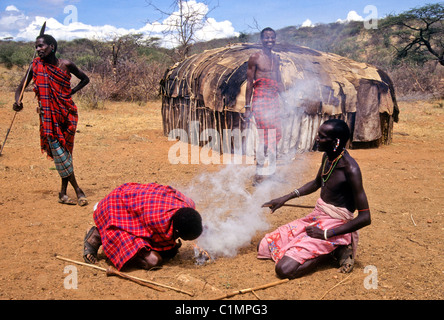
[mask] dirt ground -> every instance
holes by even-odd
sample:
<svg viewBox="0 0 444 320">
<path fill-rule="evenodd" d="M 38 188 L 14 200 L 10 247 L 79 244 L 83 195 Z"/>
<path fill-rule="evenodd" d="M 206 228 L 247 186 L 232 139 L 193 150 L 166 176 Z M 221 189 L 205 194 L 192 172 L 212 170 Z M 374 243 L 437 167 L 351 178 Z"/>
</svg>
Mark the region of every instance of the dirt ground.
<svg viewBox="0 0 444 320">
<path fill-rule="evenodd" d="M 60 180 L 53 163 L 40 152 L 37 117 L 32 93 L 27 92 L 24 99 L 25 109 L 18 113 L 0 159 L 0 299 L 7 300 L 53 299 L 62 300 L 126 299 L 143 300 L 202 300 L 213 299 L 234 291 L 259 286 L 279 280 L 275 275 L 273 262 L 256 259 L 256 243 L 265 232 L 259 232 L 233 257 L 220 257 L 202 266 L 194 264 L 192 243 L 185 241 L 179 255 L 162 268 L 154 271 L 128 270 L 128 274 L 190 292 L 193 296 L 169 289 L 160 292 L 117 277 L 107 277 L 104 272 L 54 258 L 55 254 L 82 262 L 83 236 L 93 224 L 93 205 L 118 185 L 128 182 L 156 182 L 186 189 L 203 173 L 220 171 L 225 165 L 185 164 L 170 164 L 167 151 L 175 144 L 162 135 L 160 102 L 140 106 L 127 103 L 108 103 L 103 110 L 79 110 L 80 116 L 74 151 L 74 160 L 77 179 L 91 202 L 87 207 L 65 206 L 57 203 Z M 360 241 L 354 272 L 346 275 L 338 273 L 334 264 L 327 264 L 308 276 L 252 293 L 239 294 L 229 299 L 296 300 L 398 300 L 443 299 L 444 263 L 444 144 L 444 110 L 440 103 L 424 101 L 400 101 L 400 122 L 394 125 L 393 144 L 374 149 L 351 150 L 361 167 L 372 216 L 372 224 L 360 231 Z M 320 163 L 321 153 L 308 153 L 277 169 L 285 172 L 285 179 L 269 196 L 280 196 L 314 177 Z M 270 231 L 282 224 L 309 213 L 310 209 L 286 207 L 271 216 L 265 208 L 264 214 Z M 0 130 L 2 143 L 13 116 L 12 93 L 2 92 L 0 99 Z M 301 205 L 314 205 L 317 193 L 292 202 Z M 102 253 L 98 266 L 107 267 L 108 263 Z M 247 183 L 244 189 L 254 192 L 253 187 Z M 71 187 L 69 196 L 76 197 Z"/>
</svg>

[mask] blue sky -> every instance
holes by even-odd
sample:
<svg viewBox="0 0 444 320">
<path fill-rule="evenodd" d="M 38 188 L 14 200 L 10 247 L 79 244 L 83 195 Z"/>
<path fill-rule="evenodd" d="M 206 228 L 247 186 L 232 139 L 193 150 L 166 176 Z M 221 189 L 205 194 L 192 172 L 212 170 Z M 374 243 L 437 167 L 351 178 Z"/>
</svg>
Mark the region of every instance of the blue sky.
<svg viewBox="0 0 444 320">
<path fill-rule="evenodd" d="M 55 38 L 69 38 L 97 36 L 106 33 L 144 32 L 149 29 L 147 23 L 163 17 L 147 4 L 147 0 L 112 0 L 102 1 L 80 0 L 0 0 L 0 38 L 12 37 L 16 40 L 31 40 L 35 38 L 36 31 L 44 20 L 51 19 L 48 23 L 48 33 L 52 31 Z M 206 0 L 208 5 L 205 10 L 213 8 L 208 15 L 212 19 L 208 22 L 217 32 L 212 33 L 207 31 L 201 38 L 218 37 L 235 35 L 241 32 L 251 33 L 257 31 L 254 27 L 263 28 L 268 26 L 278 29 L 288 26 L 293 26 L 335 22 L 340 18 L 343 22 L 348 17 L 354 19 L 365 19 L 371 14 L 383 17 L 391 13 L 397 14 L 415 7 L 422 6 L 428 3 L 437 3 L 441 1 L 401 0 L 350 0 L 346 1 L 332 0 Z M 170 6 L 173 0 L 152 0 L 156 6 L 166 11 L 171 11 Z M 191 0 L 198 3 L 202 4 L 201 0 Z"/>
</svg>

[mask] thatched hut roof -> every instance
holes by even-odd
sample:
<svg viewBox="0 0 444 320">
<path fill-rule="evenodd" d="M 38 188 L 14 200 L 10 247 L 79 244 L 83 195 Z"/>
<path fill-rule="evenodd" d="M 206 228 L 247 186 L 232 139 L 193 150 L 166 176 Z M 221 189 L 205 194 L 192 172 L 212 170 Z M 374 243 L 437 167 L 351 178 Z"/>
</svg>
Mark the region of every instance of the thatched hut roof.
<svg viewBox="0 0 444 320">
<path fill-rule="evenodd" d="M 397 121 L 398 110 L 392 84 L 387 74 L 371 65 L 354 61 L 335 54 L 321 52 L 304 47 L 277 44 L 272 51 L 280 56 L 282 79 L 286 90 L 283 96 L 285 107 L 289 110 L 301 110 L 308 116 L 337 117 L 348 114 L 354 114 L 352 126 L 353 136 L 352 141 L 363 142 L 373 141 L 381 138 L 380 114 L 385 114 Z M 199 101 L 199 105 L 217 112 L 243 112 L 245 100 L 247 61 L 251 55 L 262 48 L 260 44 L 238 44 L 210 50 L 192 56 L 168 69 L 161 84 L 162 96 L 167 99 L 176 98 L 192 101 Z"/>
</svg>

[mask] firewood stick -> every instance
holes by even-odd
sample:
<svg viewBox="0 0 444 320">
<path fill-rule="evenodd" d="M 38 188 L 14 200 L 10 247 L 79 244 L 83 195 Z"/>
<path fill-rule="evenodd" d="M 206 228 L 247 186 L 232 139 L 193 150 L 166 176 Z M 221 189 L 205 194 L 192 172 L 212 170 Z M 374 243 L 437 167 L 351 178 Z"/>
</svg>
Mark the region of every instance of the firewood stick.
<svg viewBox="0 0 444 320">
<path fill-rule="evenodd" d="M 195 294 L 180 289 L 169 286 L 149 280 L 143 279 L 125 274 L 120 272 L 116 269 L 115 268 L 111 269 L 111 268 L 106 269 L 95 265 L 81 262 L 73 260 L 57 255 L 55 257 L 60 260 L 65 260 L 63 261 L 71 262 L 76 264 L 85 266 L 103 271 L 109 275 L 117 275 L 124 278 L 135 282 L 141 284 L 141 283 L 152 284 L 156 286 L 173 290 L 182 293 L 192 296 Z M 156 287 L 156 290 L 160 291 L 164 291 L 162 290 Z"/>
<path fill-rule="evenodd" d="M 95 265 L 81 262 L 77 261 L 62 257 L 63 256 L 55 255 L 56 258 L 60 260 L 66 261 L 67 262 L 71 262 L 76 264 L 85 266 L 106 272 L 106 269 Z"/>
<path fill-rule="evenodd" d="M 319 300 L 321 300 L 332 290 L 338 286 L 342 284 L 351 277 L 352 274 L 350 274 L 350 275 L 346 277 L 346 278 L 342 280 L 338 283 L 329 289 L 323 294 Z"/>
<path fill-rule="evenodd" d="M 292 207 L 307 208 L 312 208 L 312 209 L 316 207 L 314 206 L 303 205 L 293 204 L 285 204 L 282 206 Z"/>
<path fill-rule="evenodd" d="M 164 292 L 165 290 L 156 287 L 150 284 L 150 281 L 136 277 L 125 274 L 119 271 L 114 267 L 113 266 L 109 266 L 106 270 L 106 275 L 109 276 L 117 276 L 134 282 L 140 285 L 148 287 L 157 291 L 159 291 Z"/>
<path fill-rule="evenodd" d="M 144 280 L 133 276 L 127 275 L 118 271 L 117 269 L 111 266 L 106 269 L 95 265 L 81 262 L 62 257 L 57 255 L 56 258 L 69 262 L 70 262 L 89 267 L 105 272 L 107 276 L 118 276 L 125 279 L 132 281 L 139 284 L 139 285 L 146 286 L 152 289 L 159 291 L 165 291 L 163 290 L 155 287 L 151 285 L 150 285 L 148 280 Z M 147 283 L 143 282 L 146 281 Z"/>
<path fill-rule="evenodd" d="M 214 300 L 221 300 L 223 299 L 232 297 L 239 294 L 242 294 L 255 291 L 264 289 L 278 285 L 288 282 L 291 279 L 283 279 L 281 280 L 269 283 L 259 286 L 252 288 L 243 289 L 235 291 L 234 291 L 231 293 L 215 298 Z"/>
<path fill-rule="evenodd" d="M 310 208 L 312 209 L 316 207 L 314 206 L 303 205 L 293 204 L 288 204 L 286 203 L 281 206 L 284 206 L 291 207 L 306 208 Z M 263 207 L 271 207 L 271 205 L 263 205 Z"/>
</svg>

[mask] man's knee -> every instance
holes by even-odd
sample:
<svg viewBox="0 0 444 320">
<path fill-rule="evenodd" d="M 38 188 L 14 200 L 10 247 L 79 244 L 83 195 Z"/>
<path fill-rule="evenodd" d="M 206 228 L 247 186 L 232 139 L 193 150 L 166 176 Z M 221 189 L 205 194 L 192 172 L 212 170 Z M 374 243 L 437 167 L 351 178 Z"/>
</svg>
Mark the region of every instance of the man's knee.
<svg viewBox="0 0 444 320">
<path fill-rule="evenodd" d="M 286 278 L 291 279 L 295 278 L 299 276 L 300 276 L 298 270 L 300 266 L 298 262 L 293 259 L 284 256 L 276 265 L 275 267 L 275 271 L 278 277 L 284 279 Z"/>
<path fill-rule="evenodd" d="M 140 267 L 144 269 L 148 269 L 161 265 L 163 262 L 163 260 L 159 253 L 155 251 L 142 250 L 138 255 L 136 260 L 135 261 L 139 266 Z"/>
<path fill-rule="evenodd" d="M 158 253 L 155 251 L 150 251 L 145 260 L 146 260 L 149 267 L 153 267 L 162 264 L 163 260 L 159 253 Z"/>
</svg>

